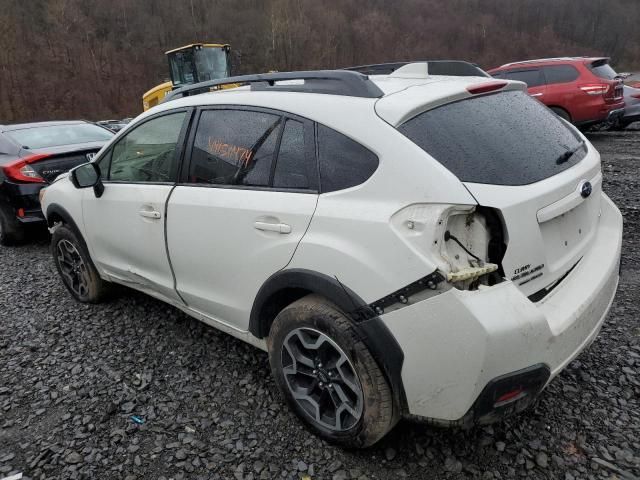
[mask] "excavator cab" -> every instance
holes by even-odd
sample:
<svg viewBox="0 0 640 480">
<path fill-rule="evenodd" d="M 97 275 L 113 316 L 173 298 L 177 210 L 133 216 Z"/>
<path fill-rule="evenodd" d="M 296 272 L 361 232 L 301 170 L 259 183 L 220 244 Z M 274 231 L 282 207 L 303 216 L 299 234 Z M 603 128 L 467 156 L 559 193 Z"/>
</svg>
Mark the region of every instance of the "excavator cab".
<svg viewBox="0 0 640 480">
<path fill-rule="evenodd" d="M 145 111 L 161 102 L 164 97 L 172 90 L 183 86 L 205 81 L 226 78 L 230 76 L 230 46 L 226 44 L 213 44 L 195 43 L 165 52 L 168 58 L 171 81 L 159 85 L 146 92 L 143 96 L 143 107 Z"/>
</svg>

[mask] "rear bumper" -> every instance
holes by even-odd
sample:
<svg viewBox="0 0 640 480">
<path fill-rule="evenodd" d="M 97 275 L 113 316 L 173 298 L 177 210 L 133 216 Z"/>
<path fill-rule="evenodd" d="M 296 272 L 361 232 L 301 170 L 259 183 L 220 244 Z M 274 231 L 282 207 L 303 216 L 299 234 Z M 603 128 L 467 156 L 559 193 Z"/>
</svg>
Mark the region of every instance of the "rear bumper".
<svg viewBox="0 0 640 480">
<path fill-rule="evenodd" d="M 18 221 L 23 224 L 34 224 L 45 223 L 44 215 L 41 210 L 39 199 L 39 193 L 42 188 L 46 186 L 45 184 L 36 183 L 30 184 L 27 183 L 23 184 L 5 181 L 0 184 L 0 194 L 3 203 L 13 214 Z"/>
<path fill-rule="evenodd" d="M 621 107 L 621 109 L 612 110 L 608 115 L 607 117 L 607 121 L 610 122 L 615 122 L 615 121 L 623 118 L 625 113 L 625 109 Z"/>
<path fill-rule="evenodd" d="M 402 348 L 405 357 L 402 369 L 402 379 L 407 399 L 408 414 L 415 416 L 426 417 L 438 423 L 451 424 L 465 424 L 471 421 L 484 423 L 526 407 L 546 384 L 595 339 L 613 300 L 618 283 L 622 228 L 622 217 L 613 203 L 603 194 L 601 198 L 601 213 L 599 226 L 590 249 L 561 284 L 538 303 L 533 303 L 510 281 L 476 291 L 463 291 L 452 289 L 435 297 L 386 314 L 381 317 Z M 519 375 L 532 369 L 536 371 L 527 395 L 515 402 L 500 408 L 491 408 L 502 391 L 489 388 L 499 382 L 517 386 Z"/>
</svg>

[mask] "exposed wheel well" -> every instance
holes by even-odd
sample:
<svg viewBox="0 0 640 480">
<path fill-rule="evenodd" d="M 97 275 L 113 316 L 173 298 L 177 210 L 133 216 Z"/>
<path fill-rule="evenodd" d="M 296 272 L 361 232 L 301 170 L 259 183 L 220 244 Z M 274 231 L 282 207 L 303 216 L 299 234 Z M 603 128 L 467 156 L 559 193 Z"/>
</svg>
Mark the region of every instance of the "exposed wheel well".
<svg viewBox="0 0 640 480">
<path fill-rule="evenodd" d="M 56 212 L 52 212 L 48 217 L 47 219 L 47 223 L 49 227 L 53 227 L 56 223 L 65 223 L 64 219 L 61 215 Z"/>
<path fill-rule="evenodd" d="M 292 303 L 314 292 L 303 288 L 290 287 L 279 290 L 266 299 L 258 313 L 258 323 L 257 327 L 259 336 L 263 337 L 268 335 L 272 324 L 279 312 Z"/>
</svg>

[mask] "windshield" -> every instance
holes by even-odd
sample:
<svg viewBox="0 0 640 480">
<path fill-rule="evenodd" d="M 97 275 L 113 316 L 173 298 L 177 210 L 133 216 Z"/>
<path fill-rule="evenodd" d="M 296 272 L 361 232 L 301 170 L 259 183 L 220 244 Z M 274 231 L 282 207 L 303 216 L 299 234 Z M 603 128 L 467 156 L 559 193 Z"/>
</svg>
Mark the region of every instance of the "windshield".
<svg viewBox="0 0 640 480">
<path fill-rule="evenodd" d="M 590 66 L 590 70 L 597 76 L 601 78 L 608 79 L 615 79 L 618 75 L 613 68 L 609 65 L 607 60 L 599 60 L 594 62 Z"/>
<path fill-rule="evenodd" d="M 198 74 L 198 81 L 203 81 L 219 79 L 229 76 L 227 65 L 227 60 L 226 51 L 221 48 L 204 47 L 195 52 L 195 57 L 196 67 Z"/>
<path fill-rule="evenodd" d="M 109 141 L 115 134 L 101 127 L 87 123 L 81 123 L 79 124 L 56 125 L 35 127 L 9 131 L 4 132 L 12 139 L 24 148 L 29 149 L 37 149 L 41 148 L 92 142 Z"/>
<path fill-rule="evenodd" d="M 229 76 L 227 57 L 226 50 L 219 47 L 202 47 L 176 52 L 169 56 L 173 84 L 176 86 L 191 84 L 204 81 L 225 78 Z"/>
<path fill-rule="evenodd" d="M 548 108 L 521 91 L 511 91 L 481 96 L 448 104 L 420 114 L 402 125 L 399 130 L 453 173 L 462 181 L 476 183 L 507 185 L 524 185 L 536 182 L 560 173 L 579 162 L 586 154 L 581 138 Z"/>
</svg>

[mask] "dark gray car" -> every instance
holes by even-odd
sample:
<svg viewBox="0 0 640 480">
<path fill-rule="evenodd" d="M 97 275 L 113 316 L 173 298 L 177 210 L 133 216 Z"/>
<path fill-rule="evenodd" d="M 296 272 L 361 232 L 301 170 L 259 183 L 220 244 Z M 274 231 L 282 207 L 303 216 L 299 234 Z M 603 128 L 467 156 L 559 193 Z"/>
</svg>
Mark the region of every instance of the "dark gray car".
<svg viewBox="0 0 640 480">
<path fill-rule="evenodd" d="M 0 125 L 0 243 L 5 245 L 20 242 L 24 237 L 26 227 L 30 225 L 44 224 L 44 218 L 40 208 L 38 195 L 41 189 L 51 182 L 59 175 L 78 165 L 85 163 L 115 134 L 109 130 L 86 121 L 58 121 L 4 125 Z"/>
</svg>

